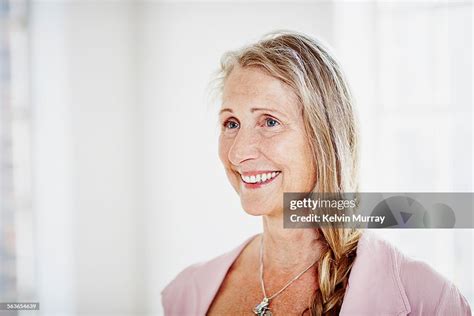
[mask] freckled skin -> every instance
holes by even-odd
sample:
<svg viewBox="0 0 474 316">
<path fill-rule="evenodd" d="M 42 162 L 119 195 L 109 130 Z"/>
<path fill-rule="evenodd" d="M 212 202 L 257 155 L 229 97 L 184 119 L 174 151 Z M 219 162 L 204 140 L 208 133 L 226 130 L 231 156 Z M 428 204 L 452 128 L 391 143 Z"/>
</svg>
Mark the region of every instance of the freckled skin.
<svg viewBox="0 0 474 316">
<path fill-rule="evenodd" d="M 211 316 L 230 315 L 254 315 L 252 310 L 263 298 L 259 276 L 259 251 L 260 237 L 253 240 L 243 251 L 234 263 L 229 270 L 214 299 L 206 314 Z M 309 316 L 310 312 L 306 309 L 311 305 L 312 295 L 316 290 L 318 286 L 316 281 L 317 277 L 316 267 L 314 267 L 305 274 L 279 295 L 271 301 L 270 310 L 274 316 L 282 315 Z M 266 270 L 265 286 L 267 291 L 271 295 L 286 285 L 287 282 L 295 276 L 295 271 L 285 273 L 281 270 Z"/>
<path fill-rule="evenodd" d="M 275 293 L 315 258 L 316 251 L 307 245 L 308 238 L 314 238 L 311 231 L 299 232 L 282 232 L 282 204 L 284 192 L 307 192 L 312 190 L 316 180 L 311 151 L 305 131 L 301 107 L 291 88 L 257 68 L 243 68 L 236 66 L 225 82 L 220 119 L 222 127 L 219 143 L 219 155 L 231 184 L 240 197 L 243 208 L 249 214 L 263 217 L 265 230 L 269 236 L 274 233 L 266 249 L 271 258 L 281 258 L 280 262 L 269 260 L 265 266 L 265 285 L 268 293 Z M 207 313 L 209 315 L 253 315 L 252 308 L 262 300 L 263 296 L 260 286 L 259 264 L 260 236 L 249 243 L 229 269 Z M 306 310 L 305 315 L 309 315 L 308 306 L 317 287 L 316 267 L 313 267 L 272 301 L 270 307 L 274 315 L 300 315 Z M 251 171 L 280 171 L 281 173 L 271 182 L 258 188 L 247 188 L 239 173 Z M 288 243 L 272 244 L 283 239 L 294 240 L 298 247 L 288 249 Z M 290 257 L 285 256 L 285 250 L 291 250 Z M 282 268 L 289 263 L 288 269 Z"/>
<path fill-rule="evenodd" d="M 222 109 L 229 109 L 233 112 L 225 111 L 220 114 L 220 120 L 222 124 L 229 124 L 222 127 L 219 143 L 219 156 L 225 168 L 228 179 L 240 197 L 242 206 L 246 212 L 252 215 L 282 216 L 282 201 L 284 192 L 304 192 L 311 191 L 316 181 L 311 151 L 304 128 L 302 112 L 296 96 L 290 88 L 279 80 L 270 76 L 260 69 L 253 67 L 243 68 L 236 66 L 227 79 L 224 87 Z M 240 176 L 240 171 L 268 170 L 281 171 L 280 175 L 269 184 L 256 189 L 246 188 Z M 269 119 L 274 120 L 279 123 L 273 125 Z M 256 110 L 264 107 L 265 110 Z"/>
</svg>

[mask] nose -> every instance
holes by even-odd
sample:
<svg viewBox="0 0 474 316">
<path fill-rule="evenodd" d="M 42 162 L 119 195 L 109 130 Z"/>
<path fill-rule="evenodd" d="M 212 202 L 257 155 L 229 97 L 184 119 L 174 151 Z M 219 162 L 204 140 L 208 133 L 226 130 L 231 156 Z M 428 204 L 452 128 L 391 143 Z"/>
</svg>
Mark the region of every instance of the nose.
<svg viewBox="0 0 474 316">
<path fill-rule="evenodd" d="M 258 159 L 260 152 L 260 138 L 258 134 L 254 129 L 250 128 L 241 128 L 236 136 L 232 145 L 228 153 L 228 158 L 230 162 L 234 165 L 238 165 L 247 160 Z"/>
</svg>

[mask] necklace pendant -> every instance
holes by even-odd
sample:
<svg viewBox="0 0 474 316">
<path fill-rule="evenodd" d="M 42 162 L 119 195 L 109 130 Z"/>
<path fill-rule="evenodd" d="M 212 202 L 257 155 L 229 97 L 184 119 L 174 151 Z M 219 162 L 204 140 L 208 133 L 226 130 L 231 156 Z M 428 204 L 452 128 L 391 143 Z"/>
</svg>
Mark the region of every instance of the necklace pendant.
<svg viewBox="0 0 474 316">
<path fill-rule="evenodd" d="M 260 316 L 271 316 L 272 314 L 268 306 L 269 306 L 269 302 L 268 298 L 264 297 L 263 301 L 254 307 L 256 308 L 253 309 L 254 314 Z"/>
<path fill-rule="evenodd" d="M 266 309 L 262 315 L 263 316 L 272 316 L 272 314 L 270 310 L 268 309 Z"/>
</svg>

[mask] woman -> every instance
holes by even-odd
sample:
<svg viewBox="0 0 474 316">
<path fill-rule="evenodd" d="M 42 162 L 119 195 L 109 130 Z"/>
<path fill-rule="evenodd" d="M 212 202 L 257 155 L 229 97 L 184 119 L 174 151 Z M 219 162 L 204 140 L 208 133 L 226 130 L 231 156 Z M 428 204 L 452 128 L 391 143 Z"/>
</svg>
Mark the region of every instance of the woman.
<svg viewBox="0 0 474 316">
<path fill-rule="evenodd" d="M 347 228 L 283 229 L 283 192 L 354 192 L 357 188 L 357 130 L 349 91 L 338 65 L 320 43 L 303 35 L 294 33 L 279 33 L 224 57 L 221 65 L 222 81 L 222 107 L 219 114 L 222 127 L 219 143 L 219 154 L 230 182 L 240 197 L 243 208 L 249 214 L 263 217 L 263 233 L 249 239 L 236 249 L 204 264 L 193 265 L 182 272 L 162 291 L 165 315 L 423 315 L 470 315 L 470 310 L 466 301 L 453 285 L 423 263 L 407 258 L 390 245 L 370 234 Z"/>
</svg>

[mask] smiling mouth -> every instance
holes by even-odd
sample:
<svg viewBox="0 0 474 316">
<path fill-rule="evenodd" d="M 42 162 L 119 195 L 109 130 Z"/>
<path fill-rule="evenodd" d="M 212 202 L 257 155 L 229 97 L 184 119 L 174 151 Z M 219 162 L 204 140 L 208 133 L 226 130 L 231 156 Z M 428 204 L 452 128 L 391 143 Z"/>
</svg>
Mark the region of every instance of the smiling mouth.
<svg viewBox="0 0 474 316">
<path fill-rule="evenodd" d="M 266 172 L 258 173 L 250 175 L 243 175 L 241 174 L 240 176 L 242 180 L 246 185 L 247 186 L 252 187 L 256 187 L 269 183 L 278 176 L 281 172 L 279 171 L 274 171 L 270 172 Z"/>
</svg>

